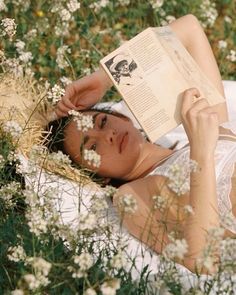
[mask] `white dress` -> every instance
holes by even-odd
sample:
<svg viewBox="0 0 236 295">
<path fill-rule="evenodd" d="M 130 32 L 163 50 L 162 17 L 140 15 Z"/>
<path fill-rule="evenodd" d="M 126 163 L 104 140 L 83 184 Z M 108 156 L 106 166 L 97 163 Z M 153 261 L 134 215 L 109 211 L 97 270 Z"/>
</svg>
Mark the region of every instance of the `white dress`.
<svg viewBox="0 0 236 295">
<path fill-rule="evenodd" d="M 228 140 L 219 140 L 215 152 L 215 167 L 217 187 L 217 193 L 219 212 L 221 220 L 221 224 L 226 228 L 236 234 L 236 219 L 232 212 L 232 206 L 231 201 L 229 196 L 232 188 L 231 178 L 233 174 L 234 170 L 234 165 L 236 162 L 236 142 Z M 177 151 L 172 155 L 162 164 L 153 170 L 149 175 L 162 175 L 168 177 L 172 165 L 176 164 L 185 169 L 182 169 L 185 174 L 186 179 L 190 182 L 189 161 L 190 148 L 188 146 Z"/>
</svg>

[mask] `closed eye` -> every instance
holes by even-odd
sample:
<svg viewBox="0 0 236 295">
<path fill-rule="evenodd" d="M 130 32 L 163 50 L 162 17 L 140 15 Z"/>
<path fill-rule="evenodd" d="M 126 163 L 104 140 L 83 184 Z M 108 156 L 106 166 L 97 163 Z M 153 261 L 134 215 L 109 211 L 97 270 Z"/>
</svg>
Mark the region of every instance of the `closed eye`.
<svg viewBox="0 0 236 295">
<path fill-rule="evenodd" d="M 100 125 L 101 130 L 103 127 L 104 129 L 105 124 L 106 126 L 107 120 L 107 115 L 104 115 L 101 120 Z"/>
</svg>

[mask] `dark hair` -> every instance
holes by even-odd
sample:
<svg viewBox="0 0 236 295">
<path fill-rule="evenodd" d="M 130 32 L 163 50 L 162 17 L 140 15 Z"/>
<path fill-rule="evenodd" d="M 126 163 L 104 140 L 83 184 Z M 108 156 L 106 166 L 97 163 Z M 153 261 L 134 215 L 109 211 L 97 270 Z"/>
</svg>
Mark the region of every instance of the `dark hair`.
<svg viewBox="0 0 236 295">
<path fill-rule="evenodd" d="M 48 133 L 48 135 L 45 141 L 45 144 L 50 152 L 56 152 L 61 151 L 69 157 L 72 162 L 72 166 L 79 169 L 82 168 L 79 164 L 75 163 L 68 153 L 66 151 L 64 147 L 64 139 L 65 141 L 64 131 L 67 125 L 73 120 L 71 115 L 67 117 L 62 117 L 64 118 L 57 119 L 51 122 L 46 126 L 46 130 Z M 129 119 L 128 117 L 118 112 L 114 111 L 110 109 L 101 109 L 91 108 L 93 109 L 88 109 L 80 111 L 81 112 L 97 112 L 109 114 L 115 116 L 122 118 L 126 118 Z M 95 181 L 102 185 L 103 184 L 103 178 L 101 177 L 97 174 L 91 171 L 91 173 L 88 173 L 91 178 Z M 108 183 L 114 187 L 118 187 L 126 182 L 125 180 L 117 179 L 113 179 Z M 86 169 L 87 173 L 88 172 L 90 171 Z"/>
</svg>

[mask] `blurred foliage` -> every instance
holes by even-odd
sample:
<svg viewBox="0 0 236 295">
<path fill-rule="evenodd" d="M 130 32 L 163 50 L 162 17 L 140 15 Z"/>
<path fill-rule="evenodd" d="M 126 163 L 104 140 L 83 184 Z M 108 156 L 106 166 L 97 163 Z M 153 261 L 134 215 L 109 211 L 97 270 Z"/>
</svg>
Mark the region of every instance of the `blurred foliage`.
<svg viewBox="0 0 236 295">
<path fill-rule="evenodd" d="M 63 17 L 62 10 L 68 10 L 68 1 L 61 0 L 42 1 L 16 1 L 5 1 L 6 9 L 1 12 L 1 17 L 14 18 L 17 25 L 17 32 L 12 42 L 1 40 L 0 47 L 11 57 L 18 57 L 14 42 L 18 39 L 26 43 L 25 49 L 33 54 L 32 69 L 37 79 L 43 78 L 54 84 L 63 76 L 74 80 L 98 68 L 100 59 L 116 48 L 123 42 L 149 26 L 158 26 L 167 24 L 170 19 L 179 17 L 189 13 L 196 15 L 202 23 L 212 45 L 223 79 L 236 80 L 236 62 L 227 58 L 231 50 L 235 50 L 236 40 L 236 8 L 235 0 L 219 0 L 215 1 L 201 0 L 170 0 L 166 1 L 158 0 L 151 0 L 147 1 L 141 0 L 104 0 L 100 1 L 86 0 L 80 2 L 80 8 L 70 14 L 68 20 Z M 56 61 L 58 49 L 64 45 L 69 46 L 71 53 L 65 53 L 64 57 L 69 64 L 65 68 L 59 68 Z M 219 48 L 219 40 L 227 41 L 227 48 Z M 29 31 L 36 29 L 36 35 L 29 38 Z"/>
</svg>

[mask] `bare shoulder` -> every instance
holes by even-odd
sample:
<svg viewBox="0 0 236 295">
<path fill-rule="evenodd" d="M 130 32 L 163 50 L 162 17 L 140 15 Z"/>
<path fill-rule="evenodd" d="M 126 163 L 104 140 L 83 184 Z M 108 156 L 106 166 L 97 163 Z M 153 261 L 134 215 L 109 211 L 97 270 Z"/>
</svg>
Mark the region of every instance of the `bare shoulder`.
<svg viewBox="0 0 236 295">
<path fill-rule="evenodd" d="M 149 202 L 151 197 L 155 195 L 160 193 L 160 192 L 165 186 L 167 180 L 166 177 L 159 175 L 154 175 L 150 176 L 132 181 L 121 186 L 114 197 L 114 201 L 115 201 L 121 196 L 126 194 L 130 194 L 137 199 L 141 199 L 140 200 Z"/>
</svg>

